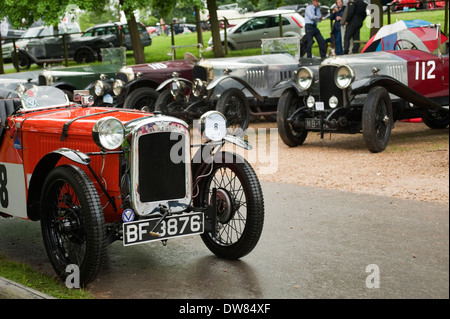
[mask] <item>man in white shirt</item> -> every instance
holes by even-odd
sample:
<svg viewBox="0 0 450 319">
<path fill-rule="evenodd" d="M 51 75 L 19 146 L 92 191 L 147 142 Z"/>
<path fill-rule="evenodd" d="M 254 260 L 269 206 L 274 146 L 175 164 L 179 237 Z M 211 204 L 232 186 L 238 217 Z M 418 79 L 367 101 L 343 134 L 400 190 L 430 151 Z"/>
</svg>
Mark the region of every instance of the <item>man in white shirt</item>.
<svg viewBox="0 0 450 319">
<path fill-rule="evenodd" d="M 314 41 L 313 38 L 315 38 L 318 44 L 321 58 L 326 58 L 326 43 L 320 31 L 317 27 L 318 22 L 322 21 L 322 17 L 319 5 L 320 5 L 319 0 L 312 0 L 312 3 L 306 7 L 305 12 L 305 27 L 306 35 L 305 33 L 306 41 L 306 47 L 307 57 L 310 58 L 312 57 L 312 46 Z"/>
</svg>

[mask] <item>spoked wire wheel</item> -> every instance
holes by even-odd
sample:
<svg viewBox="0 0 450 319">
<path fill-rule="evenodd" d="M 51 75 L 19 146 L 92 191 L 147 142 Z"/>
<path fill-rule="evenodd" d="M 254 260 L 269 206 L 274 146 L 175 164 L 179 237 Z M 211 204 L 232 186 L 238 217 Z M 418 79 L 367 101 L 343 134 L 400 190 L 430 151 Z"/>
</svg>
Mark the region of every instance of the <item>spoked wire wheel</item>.
<svg viewBox="0 0 450 319">
<path fill-rule="evenodd" d="M 201 201 L 210 205 L 214 202 L 213 196 L 215 188 L 217 206 L 216 217 L 217 223 L 214 231 L 203 233 L 202 238 L 207 247 L 215 254 L 221 257 L 229 259 L 236 259 L 244 256 L 253 250 L 259 240 L 262 230 L 264 218 L 264 202 L 261 187 L 258 179 L 250 164 L 236 154 L 221 152 L 215 156 L 211 174 L 203 178 L 200 184 L 200 191 Z"/>
<path fill-rule="evenodd" d="M 227 124 L 229 132 L 234 135 L 238 134 L 242 134 L 248 127 L 250 122 L 250 109 L 247 98 L 244 93 L 240 90 L 236 88 L 232 88 L 225 91 L 221 96 L 218 101 L 216 106 L 216 110 L 220 112 L 224 115 L 227 120 Z"/>
<path fill-rule="evenodd" d="M 69 274 L 65 268 L 70 265 L 75 265 L 79 268 L 80 283 L 84 284 L 92 281 L 97 275 L 103 265 L 105 254 L 105 231 L 103 215 L 98 196 L 94 186 L 88 177 L 80 168 L 73 166 L 59 166 L 52 170 L 45 181 L 42 194 L 41 215 L 41 225 L 45 247 L 51 263 L 56 273 L 64 280 Z"/>
</svg>

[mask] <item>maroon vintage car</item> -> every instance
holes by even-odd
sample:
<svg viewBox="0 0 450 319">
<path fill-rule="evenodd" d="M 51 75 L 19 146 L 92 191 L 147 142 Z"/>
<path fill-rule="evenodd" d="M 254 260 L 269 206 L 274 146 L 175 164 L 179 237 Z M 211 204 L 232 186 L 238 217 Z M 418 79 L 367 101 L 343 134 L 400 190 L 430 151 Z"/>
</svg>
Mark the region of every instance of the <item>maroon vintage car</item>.
<svg viewBox="0 0 450 319">
<path fill-rule="evenodd" d="M 161 83 L 173 76 L 174 72 L 178 73 L 180 77 L 192 80 L 192 71 L 197 59 L 193 54 L 186 53 L 183 60 L 177 60 L 135 65 L 131 66 L 125 66 L 116 74 L 115 79 L 108 79 L 104 77 L 92 84 L 94 87 L 96 105 L 110 106 L 153 111 L 155 102 L 159 94 L 156 89 Z"/>
</svg>

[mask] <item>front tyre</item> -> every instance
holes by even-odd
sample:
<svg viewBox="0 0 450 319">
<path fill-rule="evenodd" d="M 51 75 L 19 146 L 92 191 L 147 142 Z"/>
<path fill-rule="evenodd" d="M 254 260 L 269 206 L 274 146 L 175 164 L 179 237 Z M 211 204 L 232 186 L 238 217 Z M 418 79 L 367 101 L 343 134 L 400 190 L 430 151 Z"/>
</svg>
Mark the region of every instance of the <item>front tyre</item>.
<svg viewBox="0 0 450 319">
<path fill-rule="evenodd" d="M 286 90 L 282 95 L 279 100 L 277 108 L 278 109 L 277 124 L 279 133 L 282 140 L 287 146 L 292 147 L 298 146 L 303 144 L 307 136 L 308 132 L 306 129 L 300 130 L 293 128 L 291 123 L 288 122 L 288 118 L 300 107 L 300 102 L 298 98 L 296 93 L 292 90 Z"/>
<path fill-rule="evenodd" d="M 236 88 L 232 88 L 223 92 L 218 101 L 216 106 L 216 110 L 222 113 L 225 117 L 227 121 L 227 124 L 231 134 L 235 134 L 239 131 L 244 132 L 248 128 L 250 121 L 250 109 L 249 104 L 247 98 L 244 93 L 240 90 Z"/>
<path fill-rule="evenodd" d="M 259 240 L 262 231 L 264 219 L 264 203 L 262 191 L 259 181 L 253 169 L 247 161 L 238 155 L 226 152 L 220 152 L 214 156 L 213 166 L 210 174 L 200 180 L 198 191 L 201 203 L 211 205 L 213 191 L 216 187 L 217 213 L 217 226 L 214 232 L 206 232 L 201 235 L 204 242 L 211 252 L 222 258 L 231 259 L 237 259 L 246 255 L 251 252 Z M 211 168 L 207 166 L 205 171 L 209 172 Z M 202 172 L 201 166 L 198 172 Z"/>
<path fill-rule="evenodd" d="M 362 120 L 362 126 L 363 136 L 367 147 L 371 152 L 375 153 L 383 151 L 387 146 L 393 125 L 393 115 L 392 106 L 388 91 L 383 87 L 378 86 L 370 89 L 363 107 Z"/>
<path fill-rule="evenodd" d="M 78 167 L 71 165 L 65 165 L 54 168 L 48 175 L 43 186 L 41 198 L 41 226 L 45 247 L 52 266 L 59 277 L 64 280 L 70 274 L 65 272 L 67 266 L 73 264 L 79 267 L 80 281 L 82 285 L 93 281 L 100 271 L 104 263 L 106 250 L 104 219 L 100 202 L 96 189 L 86 173 Z"/>
</svg>

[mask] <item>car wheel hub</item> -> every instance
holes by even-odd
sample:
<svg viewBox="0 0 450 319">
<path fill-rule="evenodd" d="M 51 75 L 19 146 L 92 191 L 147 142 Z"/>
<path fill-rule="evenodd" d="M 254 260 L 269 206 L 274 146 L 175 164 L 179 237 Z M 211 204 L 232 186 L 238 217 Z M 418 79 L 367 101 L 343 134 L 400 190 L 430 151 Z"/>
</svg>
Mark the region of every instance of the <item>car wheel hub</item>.
<svg viewBox="0 0 450 319">
<path fill-rule="evenodd" d="M 220 223 L 224 224 L 229 222 L 233 217 L 235 211 L 233 207 L 233 202 L 232 198 L 230 194 L 227 190 L 220 188 L 218 189 L 217 190 L 217 217 Z"/>
</svg>

